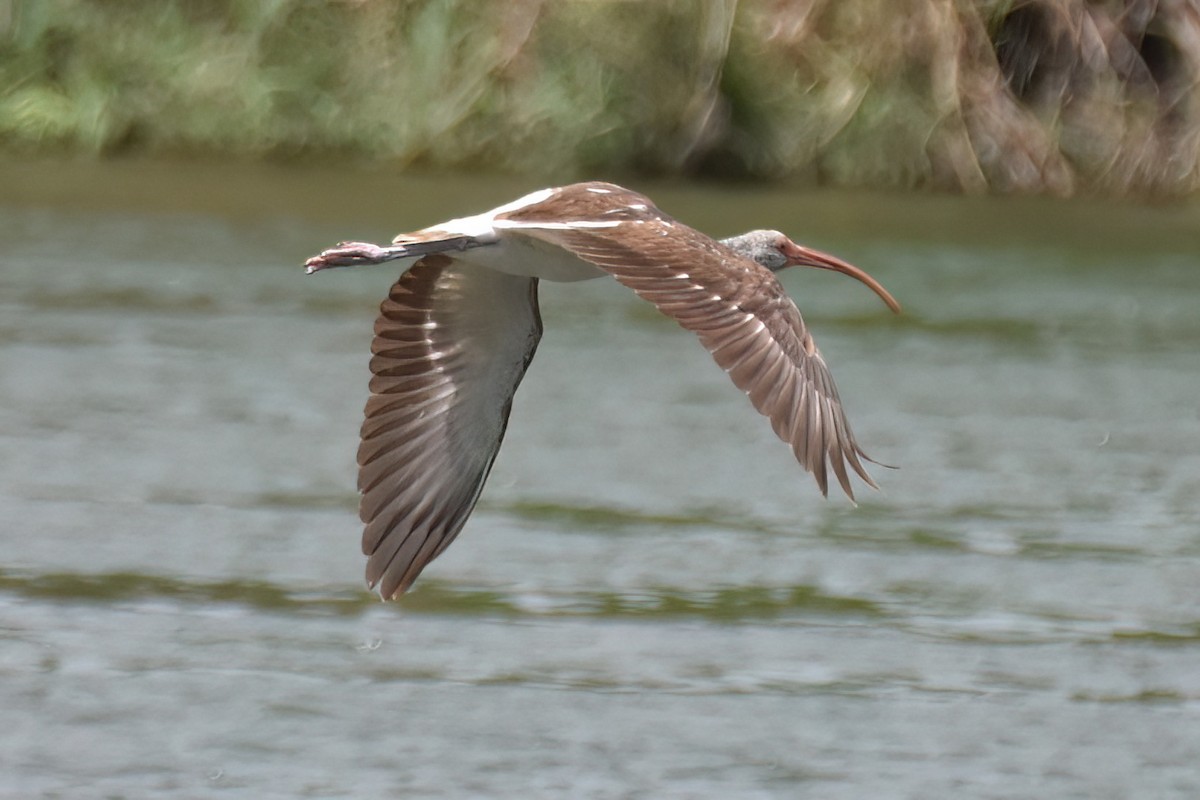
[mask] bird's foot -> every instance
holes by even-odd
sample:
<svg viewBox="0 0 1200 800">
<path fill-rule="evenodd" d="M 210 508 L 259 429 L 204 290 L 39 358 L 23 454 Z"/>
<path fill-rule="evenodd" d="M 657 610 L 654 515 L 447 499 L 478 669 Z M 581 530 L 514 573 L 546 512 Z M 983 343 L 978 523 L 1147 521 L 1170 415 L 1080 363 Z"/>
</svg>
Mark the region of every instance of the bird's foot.
<svg viewBox="0 0 1200 800">
<path fill-rule="evenodd" d="M 357 266 L 367 264 L 377 264 L 387 260 L 388 250 L 370 243 L 360 242 L 341 242 L 337 246 L 325 250 L 306 261 L 306 273 L 311 274 L 324 269 L 335 267 Z"/>
</svg>

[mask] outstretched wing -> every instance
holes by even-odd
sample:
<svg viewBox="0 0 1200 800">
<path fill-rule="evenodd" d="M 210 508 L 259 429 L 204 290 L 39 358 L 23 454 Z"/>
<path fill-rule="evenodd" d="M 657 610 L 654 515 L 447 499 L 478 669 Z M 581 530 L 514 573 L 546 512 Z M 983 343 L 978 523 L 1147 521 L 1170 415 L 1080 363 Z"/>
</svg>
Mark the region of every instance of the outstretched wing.
<svg viewBox="0 0 1200 800">
<path fill-rule="evenodd" d="M 859 459 L 870 460 L 855 441 L 829 370 L 795 306 L 772 272 L 660 212 L 646 197 L 609 184 L 584 184 L 570 197 L 549 198 L 543 205 L 527 206 L 497 221 L 507 235 L 526 236 L 559 246 L 606 271 L 697 336 L 760 413 L 768 417 L 777 435 L 790 445 L 798 461 L 813 474 L 822 493 L 827 493 L 827 464 L 846 493 L 853 499 L 847 464 L 870 486 L 876 486 Z M 573 203 L 571 224 L 557 223 L 561 210 L 549 207 L 556 203 Z M 601 192 L 606 195 L 589 216 L 587 192 Z"/>
<path fill-rule="evenodd" d="M 473 508 L 500 446 L 513 398 L 543 332 L 537 302 L 537 280 L 467 266 L 445 255 L 422 258 L 393 285 L 376 321 L 371 364 L 372 376 L 358 454 L 364 553 L 369 556 L 366 580 L 386 598 L 396 598 L 411 585 L 423 568 L 455 539 Z"/>
</svg>

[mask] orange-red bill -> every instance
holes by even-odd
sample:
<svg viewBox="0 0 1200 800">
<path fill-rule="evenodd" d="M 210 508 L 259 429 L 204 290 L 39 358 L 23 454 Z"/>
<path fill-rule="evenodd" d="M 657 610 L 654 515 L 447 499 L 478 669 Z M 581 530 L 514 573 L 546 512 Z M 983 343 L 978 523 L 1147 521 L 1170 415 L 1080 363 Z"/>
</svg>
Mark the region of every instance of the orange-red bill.
<svg viewBox="0 0 1200 800">
<path fill-rule="evenodd" d="M 876 280 L 865 271 L 834 256 L 790 241 L 783 249 L 785 255 L 789 258 L 792 265 L 819 268 L 843 273 L 858 280 L 873 290 L 893 312 L 900 313 L 901 307 L 897 300 Z"/>
</svg>

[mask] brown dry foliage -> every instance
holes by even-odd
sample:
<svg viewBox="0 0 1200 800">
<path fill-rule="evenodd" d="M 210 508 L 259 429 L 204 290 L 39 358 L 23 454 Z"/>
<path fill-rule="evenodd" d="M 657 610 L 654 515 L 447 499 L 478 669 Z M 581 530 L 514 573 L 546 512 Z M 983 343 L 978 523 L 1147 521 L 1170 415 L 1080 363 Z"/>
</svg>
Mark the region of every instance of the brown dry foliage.
<svg viewBox="0 0 1200 800">
<path fill-rule="evenodd" d="M 774 103 L 794 110 L 805 106 L 805 98 L 821 98 L 798 119 L 789 119 L 778 134 L 775 156 L 794 170 L 806 164 L 832 183 L 905 183 L 968 191 L 1043 192 L 1065 195 L 1080 189 L 1110 193 L 1185 193 L 1195 189 L 1200 178 L 1200 1 L 1180 0 L 969 2 L 965 0 L 897 0 L 885 6 L 864 0 L 746 0 L 742 9 L 749 41 L 760 41 L 759 59 L 785 62 L 791 79 L 777 82 L 794 95 Z"/>
</svg>

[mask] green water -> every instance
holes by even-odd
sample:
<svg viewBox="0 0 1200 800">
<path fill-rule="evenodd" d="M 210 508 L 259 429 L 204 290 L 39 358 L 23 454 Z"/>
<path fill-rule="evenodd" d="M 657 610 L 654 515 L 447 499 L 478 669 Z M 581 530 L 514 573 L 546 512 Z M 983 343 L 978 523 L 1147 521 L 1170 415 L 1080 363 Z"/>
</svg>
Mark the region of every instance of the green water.
<svg viewBox="0 0 1200 800">
<path fill-rule="evenodd" d="M 862 446 L 897 470 L 876 469 L 883 492 L 827 500 L 694 340 L 615 283 L 543 286 L 546 337 L 515 403 L 507 441 L 472 522 L 401 604 L 380 604 L 362 589 L 353 466 L 373 312 L 395 275 L 389 267 L 303 276 L 303 258 L 340 239 L 374 239 L 494 205 L 535 187 L 515 181 L 205 165 L 0 165 L 0 454 L 0 702 L 7 730 L 0 748 L 0 797 L 319 797 L 1190 798 L 1200 794 L 1200 218 L 1196 206 L 1144 207 L 637 184 L 674 215 L 720 235 L 770 225 L 868 268 L 906 305 L 895 318 L 862 286 L 823 272 L 784 276 L 833 370 Z"/>
</svg>

